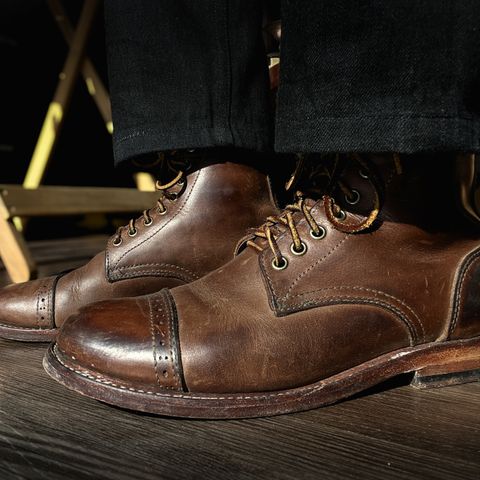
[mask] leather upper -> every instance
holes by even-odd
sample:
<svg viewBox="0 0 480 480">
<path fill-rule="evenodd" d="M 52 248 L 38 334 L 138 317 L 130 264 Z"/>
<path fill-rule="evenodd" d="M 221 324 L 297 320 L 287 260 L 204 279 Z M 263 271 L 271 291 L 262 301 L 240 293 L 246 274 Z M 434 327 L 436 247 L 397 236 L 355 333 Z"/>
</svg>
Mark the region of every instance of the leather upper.
<svg viewBox="0 0 480 480">
<path fill-rule="evenodd" d="M 146 222 L 141 218 L 135 221 L 135 236 L 130 236 L 128 227 L 120 232 L 121 242 L 116 246 L 117 234 L 109 240 L 105 251 L 100 253 L 84 266 L 63 275 L 10 286 L 0 290 L 0 324 L 17 328 L 38 329 L 50 329 L 62 325 L 67 317 L 81 307 L 93 302 L 112 298 L 136 296 L 184 284 L 199 278 L 232 258 L 236 242 L 246 229 L 261 224 L 265 216 L 276 213 L 266 175 L 245 164 L 214 161 L 206 161 L 187 172 L 180 182 L 172 186 L 169 199 L 163 200 L 167 211 L 153 208 L 148 212 L 151 222 Z"/>
<path fill-rule="evenodd" d="M 346 172 L 344 177 L 363 196 L 355 206 L 342 205 L 347 216 L 335 226 L 326 214 L 324 201 L 308 201 L 308 211 L 326 233 L 323 238 L 312 238 L 311 226 L 299 210 L 292 217 L 306 250 L 302 256 L 292 252 L 292 235 L 288 228 L 276 226 L 276 246 L 289 264 L 283 271 L 273 268 L 274 255 L 265 237 L 255 239 L 260 249 L 247 247 L 231 261 L 193 283 L 135 299 L 102 304 L 102 309 L 117 319 L 105 337 L 106 320 L 96 306 L 86 308 L 66 324 L 57 341 L 58 356 L 74 369 L 115 381 L 128 388 L 158 391 L 171 388 L 193 392 L 247 392 L 280 390 L 310 384 L 392 351 L 424 343 L 479 336 L 478 290 L 480 243 L 477 235 L 445 223 L 447 207 L 434 213 L 428 203 L 442 204 L 435 196 L 421 204 L 414 192 L 420 188 L 436 190 L 440 185 L 431 185 L 423 173 L 407 162 L 403 167 L 412 169 L 408 176 L 387 161 L 378 163 L 387 192 L 381 216 L 373 227 L 360 232 L 347 233 L 339 228 L 360 223 L 371 206 L 368 189 L 355 170 Z M 169 374 L 164 378 L 159 374 L 159 343 L 163 338 L 172 348 L 163 357 L 161 369 Z M 171 382 L 171 372 L 180 372 L 181 381 Z M 129 352 L 129 360 L 117 360 L 123 351 Z M 131 339 L 132 322 L 140 327 Z M 151 352 L 141 354 L 138 362 L 133 352 Z M 100 346 L 99 354 L 90 346 Z M 87 325 L 89 334 L 82 334 Z"/>
</svg>

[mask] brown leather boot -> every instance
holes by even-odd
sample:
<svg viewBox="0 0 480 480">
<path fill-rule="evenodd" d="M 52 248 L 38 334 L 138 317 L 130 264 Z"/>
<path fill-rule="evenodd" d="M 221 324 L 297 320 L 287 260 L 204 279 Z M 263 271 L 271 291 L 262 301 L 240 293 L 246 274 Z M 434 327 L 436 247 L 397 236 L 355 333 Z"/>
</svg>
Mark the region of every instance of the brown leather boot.
<svg viewBox="0 0 480 480">
<path fill-rule="evenodd" d="M 416 371 L 413 382 L 417 387 L 442 385 L 480 380 L 480 243 L 478 234 L 470 234 L 453 208 L 449 164 L 443 158 L 385 156 L 367 159 L 356 156 L 336 160 L 331 169 L 315 172 L 309 182 L 313 190 L 326 180 L 328 194 L 316 202 L 299 194 L 296 203 L 268 222 L 243 244 L 245 248 L 231 262 L 191 284 L 141 297 L 97 303 L 86 308 L 66 322 L 43 362 L 48 373 L 60 383 L 85 395 L 119 406 L 164 415 L 203 418 L 232 418 L 262 416 L 305 410 L 330 404 L 400 374 Z"/>
<path fill-rule="evenodd" d="M 120 229 L 108 242 L 106 249 L 84 266 L 69 273 L 9 286 L 0 291 L 0 336 L 9 339 L 28 341 L 47 341 L 53 339 L 59 327 L 67 317 L 81 307 L 95 301 L 120 297 L 129 297 L 154 292 L 166 287 L 175 287 L 195 280 L 223 264 L 233 257 L 235 244 L 248 227 L 261 225 L 266 215 L 276 213 L 266 175 L 245 164 L 215 159 L 214 153 L 202 154 L 170 155 L 163 163 L 163 178 L 169 182 L 157 185 L 161 195 L 155 208 L 144 212 L 143 216 Z"/>
</svg>

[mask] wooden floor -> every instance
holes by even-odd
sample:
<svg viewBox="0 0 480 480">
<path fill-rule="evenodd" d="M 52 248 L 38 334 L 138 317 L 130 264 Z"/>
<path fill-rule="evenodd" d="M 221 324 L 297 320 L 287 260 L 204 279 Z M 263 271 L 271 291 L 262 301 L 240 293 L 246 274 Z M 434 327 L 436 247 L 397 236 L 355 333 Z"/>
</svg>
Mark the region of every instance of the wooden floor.
<svg viewBox="0 0 480 480">
<path fill-rule="evenodd" d="M 480 383 L 427 391 L 416 390 L 397 381 L 367 394 L 324 409 L 273 418 L 237 421 L 199 421 L 170 419 L 138 414 L 113 408 L 70 392 L 45 375 L 40 363 L 46 346 L 0 341 L 0 480 L 20 479 L 216 479 L 223 478 L 246 479 L 460 479 L 480 479 Z M 33 250 L 43 275 L 80 264 L 102 247 L 104 238 L 36 243 Z M 0 283 L 6 283 L 5 272 L 0 272 Z"/>
</svg>

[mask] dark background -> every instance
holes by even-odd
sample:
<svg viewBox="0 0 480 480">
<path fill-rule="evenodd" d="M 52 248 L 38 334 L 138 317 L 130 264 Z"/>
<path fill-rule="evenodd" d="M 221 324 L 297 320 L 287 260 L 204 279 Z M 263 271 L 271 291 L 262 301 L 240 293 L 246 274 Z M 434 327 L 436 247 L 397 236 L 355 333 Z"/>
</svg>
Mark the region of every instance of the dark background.
<svg viewBox="0 0 480 480">
<path fill-rule="evenodd" d="M 40 131 L 44 117 L 54 93 L 67 52 L 67 46 L 44 0 L 0 0 L 0 183 L 22 183 Z M 114 169 L 110 136 L 81 76 L 79 76 L 56 148 L 43 181 L 45 185 L 107 186 L 134 186 L 131 175 Z M 108 217 L 80 217 L 33 219 L 27 224 L 26 239 L 69 236 L 87 233 L 111 232 L 114 225 L 118 224 L 119 219 Z M 100 6 L 87 48 L 87 53 L 103 80 L 108 86 L 105 54 L 103 12 Z M 66 0 L 63 4 L 72 22 L 75 26 L 83 2 L 79 0 Z"/>
</svg>

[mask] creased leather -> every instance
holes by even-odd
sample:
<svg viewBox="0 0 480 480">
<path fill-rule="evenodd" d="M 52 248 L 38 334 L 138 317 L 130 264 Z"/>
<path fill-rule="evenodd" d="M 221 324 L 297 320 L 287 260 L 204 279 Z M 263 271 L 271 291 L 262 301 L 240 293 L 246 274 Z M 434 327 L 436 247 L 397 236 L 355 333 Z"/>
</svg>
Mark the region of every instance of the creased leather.
<svg viewBox="0 0 480 480">
<path fill-rule="evenodd" d="M 58 345 L 64 355 L 69 353 L 69 342 L 78 342 L 72 338 L 92 337 L 82 345 L 82 357 L 76 361 L 79 369 L 98 377 L 121 378 L 123 387 L 137 388 L 137 378 L 142 378 L 143 387 L 155 391 L 179 386 L 170 376 L 175 370 L 168 354 L 162 367 L 169 375 L 164 380 L 151 377 L 151 367 L 142 375 L 143 363 L 135 359 L 134 353 L 147 351 L 148 331 L 143 326 L 130 342 L 126 340 L 135 317 L 141 326 L 148 324 L 148 309 L 137 305 L 162 305 L 156 311 L 155 324 L 168 345 L 177 344 L 183 373 L 183 389 L 193 393 L 226 393 L 276 391 L 309 385 L 388 353 L 426 343 L 473 337 L 480 334 L 480 318 L 477 313 L 480 247 L 478 234 L 462 228 L 437 192 L 446 196 L 448 178 L 431 180 L 432 165 L 406 159 L 401 165 L 392 165 L 390 156 L 376 162 L 387 190 L 381 214 L 373 226 L 363 232 L 345 233 L 337 229 L 327 218 L 323 200 L 307 202 L 315 223 L 324 227 L 327 233 L 323 239 L 313 239 L 305 215 L 297 210 L 292 217 L 300 238 L 307 246 L 304 255 L 295 255 L 291 249 L 293 235 L 286 224 L 275 227 L 276 245 L 288 264 L 284 270 L 274 270 L 272 263 L 274 253 L 265 238 L 259 238 L 257 247 L 248 246 L 229 262 L 196 281 L 171 290 L 171 300 L 166 303 L 164 291 L 122 303 L 122 308 L 105 302 L 103 313 L 94 306 L 84 310 L 72 333 L 70 324 L 61 334 Z M 345 222 L 356 222 L 373 204 L 358 169 L 345 171 L 343 179 L 348 186 L 362 192 L 363 199 L 352 207 L 335 191 L 336 200 L 346 212 Z M 99 361 L 94 346 L 109 342 L 118 337 L 118 352 L 127 351 L 130 361 L 118 360 L 110 353 L 107 361 Z M 172 318 L 178 322 L 178 334 L 171 326 Z M 104 317 L 114 315 L 117 322 L 111 324 Z M 95 357 L 95 367 L 88 366 Z"/>
<path fill-rule="evenodd" d="M 247 228 L 259 225 L 267 215 L 277 213 L 272 201 L 267 176 L 252 167 L 239 163 L 216 161 L 197 165 L 197 169 L 187 173 L 184 185 L 175 185 L 172 190 L 179 195 L 176 201 L 165 200 L 167 211 L 164 216 L 154 209 L 149 213 L 153 221 L 150 226 L 145 225 L 141 217 L 134 222 L 138 233 L 133 237 L 129 236 L 126 228 L 122 233 L 122 242 L 120 246 L 114 246 L 115 235 L 109 240 L 105 251 L 98 254 L 87 264 L 62 276 L 55 285 L 54 277 L 10 286 L 0 291 L 0 325 L 34 330 L 61 326 L 68 316 L 89 303 L 113 298 L 130 297 L 151 293 L 164 288 L 171 288 L 194 281 L 232 258 L 237 240 Z"/>
</svg>

